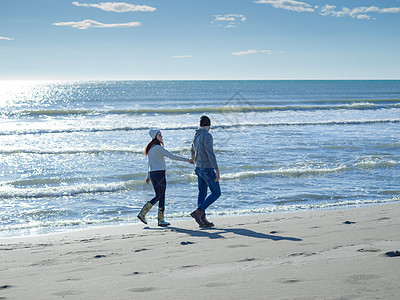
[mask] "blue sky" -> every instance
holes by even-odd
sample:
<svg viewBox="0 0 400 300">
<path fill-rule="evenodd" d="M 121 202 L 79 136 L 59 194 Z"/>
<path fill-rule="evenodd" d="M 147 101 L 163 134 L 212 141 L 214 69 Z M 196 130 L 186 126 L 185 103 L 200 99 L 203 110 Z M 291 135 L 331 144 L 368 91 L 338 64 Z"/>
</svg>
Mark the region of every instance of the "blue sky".
<svg viewBox="0 0 400 300">
<path fill-rule="evenodd" d="M 400 0 L 354 0 L 350 1 L 328 0 L 318 1 L 270 0 L 141 0 L 116 2 L 56 0 L 0 0 L 0 79 L 77 80 L 101 80 L 130 79 L 135 80 L 158 79 L 393 79 L 400 79 Z"/>
</svg>

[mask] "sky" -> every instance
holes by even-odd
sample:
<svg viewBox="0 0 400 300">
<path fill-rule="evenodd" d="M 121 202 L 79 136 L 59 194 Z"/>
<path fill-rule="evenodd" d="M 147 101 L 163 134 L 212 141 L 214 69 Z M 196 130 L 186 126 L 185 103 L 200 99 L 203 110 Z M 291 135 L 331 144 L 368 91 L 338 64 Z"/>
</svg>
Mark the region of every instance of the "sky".
<svg viewBox="0 0 400 300">
<path fill-rule="evenodd" d="M 320 1 L 308 0 L 141 0 L 114 2 L 90 0 L 74 1 L 68 0 L 0 0 L 0 80 L 193 80 L 310 79 L 400 79 L 400 0 L 324 0 Z"/>
</svg>

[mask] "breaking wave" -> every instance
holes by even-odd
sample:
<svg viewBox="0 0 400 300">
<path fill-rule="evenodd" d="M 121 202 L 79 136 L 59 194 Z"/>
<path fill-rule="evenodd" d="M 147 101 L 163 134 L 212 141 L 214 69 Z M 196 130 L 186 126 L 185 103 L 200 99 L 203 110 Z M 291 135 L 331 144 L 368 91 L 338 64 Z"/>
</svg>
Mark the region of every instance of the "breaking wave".
<svg viewBox="0 0 400 300">
<path fill-rule="evenodd" d="M 288 126 L 309 126 L 352 125 L 378 124 L 381 123 L 400 123 L 400 118 L 394 118 L 390 119 L 359 120 L 340 120 L 318 121 L 308 122 L 304 121 L 300 122 L 275 122 L 257 123 L 245 122 L 238 124 L 222 124 L 213 126 L 214 129 L 241 128 L 239 127 L 265 127 Z M 136 126 L 113 127 L 107 126 L 105 127 L 98 126 L 94 127 L 81 128 L 49 129 L 36 129 L 14 130 L 0 130 L 0 135 L 17 135 L 40 134 L 74 133 L 101 132 L 108 132 L 149 130 L 149 126 Z M 194 130 L 198 128 L 197 126 L 184 126 L 178 125 L 173 127 L 165 126 L 160 126 L 159 130 Z"/>
<path fill-rule="evenodd" d="M 26 116 L 44 116 L 55 117 L 60 116 L 83 115 L 91 116 L 102 115 L 137 115 L 156 114 L 160 115 L 179 114 L 218 113 L 237 113 L 260 112 L 285 111 L 307 111 L 330 110 L 373 110 L 399 108 L 400 106 L 399 99 L 388 99 L 384 102 L 395 102 L 393 103 L 379 104 L 368 102 L 356 102 L 347 104 L 331 105 L 288 105 L 254 106 L 250 103 L 244 102 L 237 105 L 228 105 L 209 107 L 188 107 L 166 108 L 149 108 L 127 109 L 112 109 L 106 110 L 84 109 L 38 109 L 10 111 L 2 111 L 0 115 L 13 117 Z"/>
</svg>

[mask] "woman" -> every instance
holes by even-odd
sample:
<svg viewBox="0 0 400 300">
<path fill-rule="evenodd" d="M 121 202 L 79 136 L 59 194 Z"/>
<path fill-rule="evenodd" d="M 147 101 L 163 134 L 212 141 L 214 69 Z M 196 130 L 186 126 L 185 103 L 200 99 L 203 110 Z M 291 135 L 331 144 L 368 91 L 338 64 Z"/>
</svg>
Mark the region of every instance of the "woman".
<svg viewBox="0 0 400 300">
<path fill-rule="evenodd" d="M 162 133 L 158 130 L 152 129 L 148 132 L 152 139 L 145 148 L 145 154 L 148 160 L 148 174 L 146 180 L 147 185 L 151 181 L 156 195 L 152 200 L 147 202 L 143 207 L 137 217 L 144 223 L 147 224 L 145 217 L 151 208 L 159 201 L 158 220 L 158 226 L 164 227 L 171 224 L 164 220 L 165 197 L 166 183 L 166 179 L 165 175 L 166 169 L 165 157 L 175 160 L 184 161 L 191 163 L 189 159 L 174 155 L 166 150 L 164 147 Z"/>
</svg>

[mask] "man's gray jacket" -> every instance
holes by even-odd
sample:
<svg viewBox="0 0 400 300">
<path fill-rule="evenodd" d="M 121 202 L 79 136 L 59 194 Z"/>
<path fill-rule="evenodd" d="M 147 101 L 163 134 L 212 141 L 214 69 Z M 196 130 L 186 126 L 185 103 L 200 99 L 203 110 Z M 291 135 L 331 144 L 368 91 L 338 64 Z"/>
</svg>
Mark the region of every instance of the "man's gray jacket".
<svg viewBox="0 0 400 300">
<path fill-rule="evenodd" d="M 218 166 L 216 158 L 213 149 L 213 138 L 211 134 L 204 128 L 200 128 L 196 130 L 193 140 L 191 150 L 191 155 L 194 160 L 197 167 L 202 168 L 213 168 L 218 171 Z"/>
</svg>

